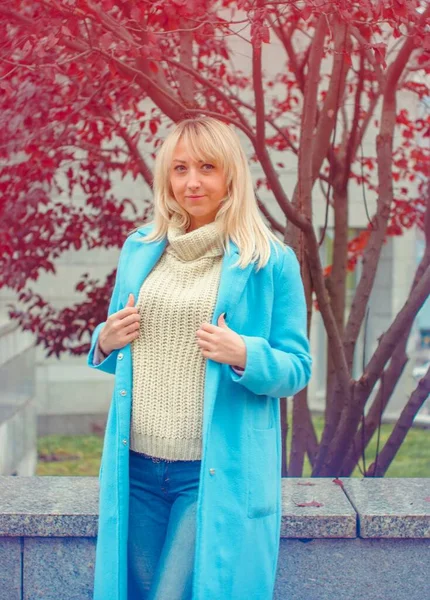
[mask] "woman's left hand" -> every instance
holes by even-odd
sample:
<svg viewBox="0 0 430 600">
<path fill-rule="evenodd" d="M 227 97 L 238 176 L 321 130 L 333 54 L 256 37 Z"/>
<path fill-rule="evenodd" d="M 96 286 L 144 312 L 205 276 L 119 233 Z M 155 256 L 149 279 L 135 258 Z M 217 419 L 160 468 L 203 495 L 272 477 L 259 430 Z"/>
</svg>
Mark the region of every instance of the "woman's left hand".
<svg viewBox="0 0 430 600">
<path fill-rule="evenodd" d="M 225 321 L 223 312 L 218 319 L 218 326 L 207 323 L 203 323 L 200 328 L 196 333 L 196 339 L 203 356 L 216 362 L 228 364 L 245 368 L 246 362 L 246 346 L 244 341 L 241 336 L 228 327 Z"/>
</svg>

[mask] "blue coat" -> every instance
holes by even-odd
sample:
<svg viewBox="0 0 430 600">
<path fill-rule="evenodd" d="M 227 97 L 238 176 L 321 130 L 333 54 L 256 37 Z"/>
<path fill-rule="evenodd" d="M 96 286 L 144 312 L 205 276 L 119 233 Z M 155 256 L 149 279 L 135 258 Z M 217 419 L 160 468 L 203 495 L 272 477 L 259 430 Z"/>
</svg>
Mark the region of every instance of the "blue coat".
<svg viewBox="0 0 430 600">
<path fill-rule="evenodd" d="M 226 324 L 243 337 L 247 350 L 246 368 L 242 375 L 236 374 L 230 366 L 206 359 L 202 455 L 197 514 L 197 531 L 192 600 L 269 600 L 272 596 L 276 574 L 281 521 L 281 447 L 279 398 L 293 395 L 306 386 L 310 377 L 312 364 L 306 330 L 306 306 L 298 261 L 291 248 L 279 249 L 278 258 L 273 250 L 268 264 L 257 273 L 252 264 L 244 269 L 230 267 L 238 258 L 238 247 L 230 240 L 230 254 L 224 253 L 219 289 L 212 321 L 215 325 L 221 313 L 227 312 Z M 88 360 L 89 366 L 115 375 L 115 384 L 107 421 L 100 472 L 99 520 L 94 585 L 94 600 L 127 600 L 127 550 L 129 475 L 129 438 L 132 392 L 132 362 L 130 345 L 114 351 L 98 367 L 93 364 L 94 350 L 103 322 L 94 329 Z M 129 292 L 137 299 L 141 285 L 164 251 L 168 240 L 143 244 L 141 240 L 153 226 L 146 225 L 128 237 L 121 251 L 115 285 L 109 308 L 109 315 L 126 306 Z"/>
</svg>

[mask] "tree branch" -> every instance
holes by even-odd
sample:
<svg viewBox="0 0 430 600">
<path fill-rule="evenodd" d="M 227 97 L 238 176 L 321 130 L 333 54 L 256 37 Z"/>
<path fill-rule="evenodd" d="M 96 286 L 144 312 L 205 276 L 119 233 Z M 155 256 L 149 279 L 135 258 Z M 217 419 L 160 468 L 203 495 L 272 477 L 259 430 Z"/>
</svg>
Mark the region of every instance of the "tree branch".
<svg viewBox="0 0 430 600">
<path fill-rule="evenodd" d="M 256 145 L 262 148 L 265 144 L 265 105 L 262 80 L 262 42 L 252 44 L 252 73 L 254 94 L 256 111 Z M 262 0 L 257 0 L 257 5 L 261 8 Z"/>
<path fill-rule="evenodd" d="M 285 226 L 280 223 L 271 215 L 266 207 L 261 200 L 255 191 L 255 195 L 259 209 L 270 224 L 273 229 L 283 234 L 285 230 Z"/>
<path fill-rule="evenodd" d="M 358 421 L 366 400 L 381 374 L 386 364 L 391 357 L 399 341 L 406 330 L 410 328 L 418 312 L 430 294 L 430 265 L 399 313 L 388 330 L 382 337 L 378 347 L 366 368 L 366 373 L 355 383 L 354 404 L 348 404 L 342 415 L 338 429 L 330 447 L 327 457 L 327 462 L 330 466 L 330 471 L 334 469 L 336 473 L 340 469 L 345 456 L 349 441 L 356 431 Z M 326 476 L 324 471 L 318 476 Z"/>
<path fill-rule="evenodd" d="M 177 72 L 178 82 L 179 94 L 184 104 L 188 107 L 196 107 L 197 105 L 195 98 L 195 83 L 193 79 L 188 76 L 182 69 Z M 188 31 L 179 33 L 180 41 L 179 48 L 180 58 L 179 63 L 185 65 L 192 65 L 193 39 L 193 34 Z"/>
<path fill-rule="evenodd" d="M 390 213 L 390 209 L 393 199 L 392 158 L 393 137 L 396 119 L 396 90 L 398 80 L 415 46 L 415 39 L 412 35 L 405 42 L 394 61 L 388 69 L 384 90 L 384 97 L 380 130 L 377 140 L 377 154 L 379 185 L 379 196 L 377 202 L 377 212 L 374 219 L 374 227 L 369 237 L 368 243 L 363 255 L 363 263 L 362 274 L 354 296 L 348 321 L 345 329 L 344 344 L 348 364 L 351 368 L 356 341 L 363 322 L 365 312 L 376 275 L 376 270 L 385 236 Z M 424 13 L 430 14 L 430 6 Z"/>
<path fill-rule="evenodd" d="M 416 415 L 430 394 L 430 367 L 425 376 L 419 382 L 417 387 L 413 392 L 403 410 L 382 450 L 377 457 L 375 463 L 371 464 L 365 475 L 367 477 L 383 477 L 398 451 L 411 427 Z"/>
<path fill-rule="evenodd" d="M 309 218 L 311 218 L 312 191 L 313 183 L 312 177 L 313 171 L 312 164 L 314 137 L 314 133 L 317 105 L 317 94 L 320 75 L 320 70 L 324 48 L 324 41 L 327 28 L 325 17 L 319 17 L 311 50 L 310 60 L 310 64 L 305 86 L 304 103 L 302 115 L 298 164 L 298 205 L 300 210 Z"/>
<path fill-rule="evenodd" d="M 164 57 L 163 56 L 163 61 L 172 66 L 187 73 L 196 79 L 200 83 L 211 90 L 228 105 L 238 118 L 242 125 L 242 129 L 250 139 L 254 136 L 254 134 L 250 125 L 239 110 L 235 106 L 230 98 L 218 87 L 212 83 L 206 78 L 199 74 L 196 70 L 174 60 Z"/>
<path fill-rule="evenodd" d="M 346 476 L 350 475 L 359 458 L 360 452 L 364 452 L 374 433 L 380 421 L 381 416 L 389 401 L 397 383 L 401 376 L 408 359 L 406 352 L 407 343 L 411 330 L 411 326 L 406 328 L 399 340 L 391 358 L 389 366 L 385 370 L 379 378 L 380 382 L 379 388 L 371 407 L 360 430 L 356 432 L 353 443 L 342 465 L 342 471 L 341 475 Z M 411 288 L 410 295 L 415 288 L 426 270 L 430 265 L 430 242 L 417 269 Z M 366 394 L 360 399 L 361 405 L 364 408 L 372 390 L 368 389 Z M 430 216 L 430 199 L 429 197 L 426 216 Z"/>
<path fill-rule="evenodd" d="M 370 64 L 373 66 L 377 80 L 379 84 L 380 89 L 383 89 L 384 85 L 384 75 L 380 65 L 376 60 L 374 55 L 373 55 L 369 44 L 363 37 L 359 31 L 355 26 L 351 26 L 350 30 L 353 37 L 357 40 L 364 52 Z"/>
<path fill-rule="evenodd" d="M 274 121 L 273 119 L 266 115 L 265 118 L 266 122 L 278 133 L 296 155 L 298 154 L 298 148 L 292 141 L 287 132 L 283 131 Z M 230 96 L 232 100 L 233 100 L 243 107 L 248 109 L 253 112 L 256 111 L 255 107 L 235 95 L 231 94 Z M 320 177 L 324 180 L 325 176 L 320 173 Z"/>
<path fill-rule="evenodd" d="M 334 51 L 333 66 L 329 86 L 319 118 L 314 138 L 312 153 L 312 177 L 314 182 L 320 171 L 324 159 L 327 154 L 330 143 L 330 139 L 335 125 L 340 104 L 340 100 L 343 96 L 344 92 L 346 79 L 349 67 L 345 67 L 345 54 L 350 51 L 350 42 L 348 32 L 348 26 L 341 20 L 335 23 L 334 32 Z"/>
<path fill-rule="evenodd" d="M 354 111 L 349 139 L 346 145 L 343 164 L 344 164 L 344 170 L 343 168 L 344 178 L 343 185 L 347 185 L 350 177 L 352 163 L 355 158 L 354 150 L 358 147 L 356 143 L 359 128 L 361 104 L 361 100 L 364 87 L 365 65 L 364 53 L 360 52 L 360 63 L 357 86 L 354 101 Z"/>
<path fill-rule="evenodd" d="M 281 41 L 287 54 L 293 71 L 300 90 L 304 93 L 305 81 L 303 70 L 299 65 L 297 57 L 291 42 L 292 36 L 296 27 L 294 23 L 291 26 L 287 34 L 285 35 L 284 26 L 281 22 L 278 11 L 276 11 L 276 16 L 279 26 L 275 26 L 274 20 L 269 18 L 272 27 L 279 40 Z"/>
</svg>

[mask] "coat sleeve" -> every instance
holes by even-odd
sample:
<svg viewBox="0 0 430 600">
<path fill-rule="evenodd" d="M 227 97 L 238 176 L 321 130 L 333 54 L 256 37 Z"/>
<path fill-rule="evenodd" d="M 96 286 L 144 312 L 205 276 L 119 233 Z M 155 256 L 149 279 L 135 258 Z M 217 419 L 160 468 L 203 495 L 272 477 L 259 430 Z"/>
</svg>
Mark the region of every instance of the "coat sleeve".
<svg viewBox="0 0 430 600">
<path fill-rule="evenodd" d="M 245 370 L 241 376 L 230 369 L 232 379 L 257 395 L 265 395 L 276 398 L 292 396 L 305 388 L 311 376 L 312 360 L 309 351 L 309 342 L 307 334 L 306 304 L 299 263 L 293 249 L 286 247 L 283 256 L 282 264 L 275 283 L 272 321 L 269 341 L 261 337 L 242 335 L 247 351 Z"/>
<path fill-rule="evenodd" d="M 117 360 L 117 356 L 120 350 L 114 350 L 105 358 L 100 361 L 101 356 L 96 353 L 97 344 L 100 332 L 106 322 L 105 321 L 96 326 L 91 338 L 91 345 L 87 360 L 87 365 L 92 368 L 112 374 L 115 374 Z M 127 241 L 126 241 L 121 251 L 118 264 L 115 282 L 113 292 L 110 301 L 108 311 L 108 316 L 120 310 L 120 293 L 121 285 L 122 265 L 124 262 L 124 258 L 126 251 Z"/>
<path fill-rule="evenodd" d="M 100 364 L 107 356 L 102 352 L 98 341 L 97 342 L 95 346 L 93 358 L 93 364 L 96 365 Z"/>
</svg>

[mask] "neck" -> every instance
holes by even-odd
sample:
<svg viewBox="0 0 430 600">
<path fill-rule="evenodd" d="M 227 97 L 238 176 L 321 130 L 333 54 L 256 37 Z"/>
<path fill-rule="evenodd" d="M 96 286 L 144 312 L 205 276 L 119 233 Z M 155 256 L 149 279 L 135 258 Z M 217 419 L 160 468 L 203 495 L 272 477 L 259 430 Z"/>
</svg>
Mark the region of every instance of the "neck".
<svg viewBox="0 0 430 600">
<path fill-rule="evenodd" d="M 202 221 L 196 222 L 195 220 L 191 220 L 190 224 L 186 231 L 187 233 L 197 229 L 203 226 L 213 222 L 213 220 Z"/>
<path fill-rule="evenodd" d="M 210 223 L 214 222 L 218 212 L 218 208 L 217 210 L 210 213 L 197 218 L 190 214 L 189 213 L 190 220 L 190 224 L 186 232 L 190 232 Z"/>
</svg>

